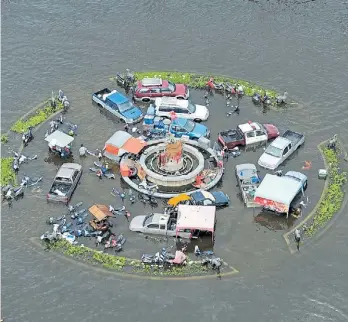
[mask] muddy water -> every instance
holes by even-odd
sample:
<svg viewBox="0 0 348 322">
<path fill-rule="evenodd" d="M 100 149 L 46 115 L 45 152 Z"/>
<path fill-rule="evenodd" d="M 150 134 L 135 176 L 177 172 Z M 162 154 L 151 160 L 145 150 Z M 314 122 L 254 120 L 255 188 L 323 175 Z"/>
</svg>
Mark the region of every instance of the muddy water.
<svg viewBox="0 0 348 322">
<path fill-rule="evenodd" d="M 91 149 L 101 147 L 105 139 L 122 126 L 92 107 L 90 97 L 92 92 L 109 85 L 108 76 L 127 67 L 138 69 L 174 69 L 225 74 L 248 79 L 289 92 L 301 104 L 277 113 L 264 114 L 243 99 L 240 116 L 226 117 L 224 100 L 215 98 L 210 108 L 212 116 L 208 123 L 212 128 L 212 139 L 220 128 L 228 128 L 251 118 L 263 122 L 273 121 L 282 131 L 288 128 L 306 133 L 306 145 L 285 165 L 285 169 L 301 170 L 304 160 L 312 161 L 312 169 L 307 172 L 309 179 L 308 195 L 313 207 L 322 183 L 316 179 L 316 171 L 322 165 L 315 145 L 337 131 L 348 146 L 348 112 L 346 107 L 347 79 L 344 66 L 347 66 L 347 4 L 343 1 L 330 2 L 323 0 L 307 2 L 295 1 L 271 1 L 200 2 L 196 1 L 167 2 L 149 1 L 136 3 L 114 2 L 71 4 L 65 1 L 54 4 L 48 1 L 30 3 L 22 1 L 2 1 L 3 42 L 2 51 L 2 126 L 4 130 L 19 116 L 48 96 L 52 89 L 63 88 L 71 99 L 73 107 L 68 120 L 81 125 L 74 149 L 82 142 Z M 231 316 L 238 321 L 346 321 L 348 317 L 346 276 L 347 241 L 346 232 L 348 222 L 344 216 L 316 245 L 297 256 L 290 258 L 279 233 L 252 223 L 257 213 L 245 211 L 236 195 L 233 169 L 236 162 L 255 162 L 262 151 L 244 154 L 237 159 L 229 160 L 221 188 L 232 197 L 232 207 L 218 212 L 216 248 L 227 261 L 241 270 L 241 276 L 222 284 L 216 281 L 181 283 L 127 281 L 57 260 L 53 255 L 41 253 L 27 241 L 30 237 L 37 236 L 46 229 L 43 218 L 64 211 L 64 207 L 47 205 L 44 198 L 58 165 L 35 160 L 20 171 L 35 176 L 46 175 L 39 191 L 29 193 L 10 210 L 2 207 L 2 308 L 6 321 L 69 320 L 90 321 L 94 320 L 113 321 L 117 318 L 133 321 L 161 319 L 230 320 Z M 111 188 L 121 184 L 117 181 L 99 181 L 86 171 L 72 200 L 88 203 L 121 203 L 110 194 Z M 117 218 L 117 230 L 127 233 L 126 254 L 137 257 L 141 251 L 153 251 L 156 241 L 146 241 L 140 236 L 135 237 L 127 232 L 125 218 Z M 35 143 L 26 150 L 27 155 L 45 151 L 45 142 L 38 139 L 45 133 L 41 128 Z M 131 208 L 132 215 L 143 213 L 144 209 L 138 204 Z M 192 96 L 198 102 L 204 102 L 199 92 Z M 89 157 L 82 165 L 87 169 L 91 161 Z"/>
</svg>

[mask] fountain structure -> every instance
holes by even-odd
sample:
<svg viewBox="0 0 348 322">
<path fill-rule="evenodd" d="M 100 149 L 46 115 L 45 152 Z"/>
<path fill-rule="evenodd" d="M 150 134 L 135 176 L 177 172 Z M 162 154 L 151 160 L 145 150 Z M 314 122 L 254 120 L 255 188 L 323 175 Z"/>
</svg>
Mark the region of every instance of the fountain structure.
<svg viewBox="0 0 348 322">
<path fill-rule="evenodd" d="M 199 187 L 195 187 L 199 178 L 205 175 L 205 171 L 209 171 L 205 167 L 205 159 L 210 157 L 216 161 L 216 165 L 219 163 L 218 157 L 213 149 L 208 146 L 196 141 L 178 139 L 169 134 L 166 138 L 148 142 L 147 146 L 142 152 L 138 161 L 138 168 L 142 170 L 137 173 L 142 173 L 141 182 L 145 179 L 149 182 L 149 185 L 156 185 L 158 188 L 156 192 L 150 192 L 140 186 L 135 179 L 123 178 L 131 187 L 143 193 L 152 194 L 157 197 L 168 198 L 183 192 L 190 193 L 200 188 L 206 190 L 210 189 L 218 183 L 222 176 L 223 172 L 223 167 L 216 166 L 214 169 L 209 169 L 211 178 L 212 178 L 207 184 Z"/>
</svg>

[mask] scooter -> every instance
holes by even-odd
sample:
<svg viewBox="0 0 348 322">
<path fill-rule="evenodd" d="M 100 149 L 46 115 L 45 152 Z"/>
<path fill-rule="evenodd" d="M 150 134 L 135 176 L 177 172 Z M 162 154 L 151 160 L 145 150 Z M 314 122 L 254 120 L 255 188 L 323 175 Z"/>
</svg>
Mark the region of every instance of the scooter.
<svg viewBox="0 0 348 322">
<path fill-rule="evenodd" d="M 225 84 L 223 82 L 217 83 L 214 81 L 214 78 L 210 78 L 206 85 L 207 85 L 207 87 L 211 90 L 221 91 L 225 90 Z"/>
<path fill-rule="evenodd" d="M 19 186 L 21 187 L 13 188 L 13 187 L 7 190 L 6 194 L 5 195 L 5 199 L 9 201 L 14 200 L 12 199 L 17 200 L 24 197 L 24 186 Z"/>
<path fill-rule="evenodd" d="M 74 205 L 68 205 L 68 209 L 69 213 L 72 213 L 78 209 L 76 208 L 80 208 L 78 207 L 82 206 L 83 202 L 80 202 Z"/>
<path fill-rule="evenodd" d="M 63 219 L 64 219 L 67 217 L 64 215 L 60 217 L 50 217 L 46 220 L 46 224 L 52 225 L 57 224 L 59 226 Z"/>
<path fill-rule="evenodd" d="M 124 216 L 125 214 L 126 208 L 127 207 L 123 206 L 120 208 L 116 209 L 110 205 L 109 206 L 109 211 L 115 216 Z"/>
<path fill-rule="evenodd" d="M 276 98 L 276 102 L 279 106 L 280 105 L 286 104 L 286 101 L 288 96 L 288 92 L 285 91 L 283 94 L 284 95 L 280 95 Z"/>
<path fill-rule="evenodd" d="M 261 103 L 261 95 L 258 93 L 254 93 L 252 97 L 252 102 L 256 105 L 260 105 Z"/>
<path fill-rule="evenodd" d="M 88 209 L 82 209 L 78 211 L 73 213 L 74 214 L 71 214 L 70 218 L 73 219 L 75 219 L 79 217 L 84 214 L 87 210 Z"/>
<path fill-rule="evenodd" d="M 115 179 L 115 175 L 112 173 L 108 173 L 109 169 L 106 167 L 101 163 L 95 161 L 94 164 L 97 168 L 93 167 L 89 168 L 89 170 L 95 173 L 99 176 L 101 170 L 102 175 L 109 179 Z"/>
<path fill-rule="evenodd" d="M 116 80 L 119 85 L 125 87 L 128 85 L 128 86 L 134 83 L 135 81 L 135 77 L 133 73 L 128 69 L 126 69 L 126 73 L 125 74 L 117 73 L 116 76 Z"/>
<path fill-rule="evenodd" d="M 23 133 L 22 137 L 22 141 L 25 147 L 26 146 L 27 146 L 29 142 L 33 140 L 34 138 L 32 131 L 32 127 L 29 127 L 27 131 L 24 133 Z"/>
</svg>

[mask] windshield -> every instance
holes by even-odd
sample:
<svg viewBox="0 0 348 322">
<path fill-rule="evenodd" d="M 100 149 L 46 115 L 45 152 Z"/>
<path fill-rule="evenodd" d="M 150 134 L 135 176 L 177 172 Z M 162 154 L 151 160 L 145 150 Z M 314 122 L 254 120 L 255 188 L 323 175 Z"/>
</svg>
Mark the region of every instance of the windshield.
<svg viewBox="0 0 348 322">
<path fill-rule="evenodd" d="M 168 82 L 168 87 L 171 92 L 175 92 L 176 88 L 175 84 L 174 84 L 170 82 Z"/>
<path fill-rule="evenodd" d="M 271 145 L 266 149 L 265 153 L 275 157 L 280 158 L 282 157 L 282 150 Z"/>
<path fill-rule="evenodd" d="M 120 112 L 124 112 L 134 107 L 133 106 L 131 103 L 132 102 L 127 101 L 129 102 L 123 102 L 125 103 L 118 104 L 119 110 Z"/>
<path fill-rule="evenodd" d="M 196 110 L 196 105 L 190 101 L 188 101 L 188 107 L 187 107 L 189 112 L 192 113 L 194 113 Z"/>
<path fill-rule="evenodd" d="M 193 121 L 189 120 L 188 119 L 184 126 L 185 130 L 188 132 L 192 132 L 195 127 L 195 123 Z"/>
<path fill-rule="evenodd" d="M 144 227 L 151 223 L 152 221 L 153 214 L 151 214 L 145 217 L 143 225 Z"/>
<path fill-rule="evenodd" d="M 260 130 L 264 132 L 264 133 L 268 133 L 267 132 L 264 126 L 262 125 L 264 124 L 256 123 L 260 128 Z"/>
</svg>

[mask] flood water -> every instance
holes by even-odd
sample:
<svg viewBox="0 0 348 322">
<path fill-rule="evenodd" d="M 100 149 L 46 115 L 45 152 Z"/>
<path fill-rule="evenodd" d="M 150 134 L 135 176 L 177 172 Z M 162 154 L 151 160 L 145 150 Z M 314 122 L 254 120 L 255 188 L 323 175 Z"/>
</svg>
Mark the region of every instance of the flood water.
<svg viewBox="0 0 348 322">
<path fill-rule="evenodd" d="M 272 111 L 264 114 L 247 100 L 242 99 L 240 116 L 227 117 L 223 98 L 215 97 L 210 107 L 211 117 L 207 124 L 211 127 L 213 140 L 219 130 L 235 126 L 252 118 L 260 122 L 273 122 L 282 131 L 288 128 L 306 133 L 306 143 L 285 166 L 285 170 L 301 171 L 305 160 L 312 161 L 312 169 L 306 172 L 309 178 L 308 195 L 313 207 L 324 184 L 315 177 L 322 164 L 316 145 L 337 132 L 348 149 L 348 112 L 346 103 L 347 87 L 348 41 L 347 37 L 348 5 L 345 1 L 264 1 L 184 1 L 100 2 L 86 1 L 82 3 L 39 1 L 34 2 L 2 0 L 2 132 L 6 131 L 17 118 L 48 97 L 52 90 L 64 89 L 73 105 L 67 117 L 70 122 L 81 124 L 75 144 L 75 150 L 82 142 L 91 149 L 99 148 L 121 125 L 91 105 L 91 92 L 113 85 L 107 78 L 128 67 L 137 70 L 177 70 L 221 74 L 247 79 L 281 91 L 287 90 L 299 104 L 277 113 Z M 230 264 L 240 270 L 240 275 L 225 281 L 151 281 L 131 280 L 76 265 L 41 251 L 28 240 L 47 230 L 44 221 L 47 216 L 64 212 L 64 206 L 46 204 L 45 195 L 57 170 L 57 164 L 35 160 L 24 167 L 20 174 L 45 175 L 39 190 L 30 192 L 10 209 L 2 206 L 2 315 L 6 321 L 95 321 L 115 321 L 191 320 L 210 321 L 346 321 L 348 317 L 347 252 L 347 217 L 343 215 L 326 234 L 295 256 L 290 256 L 280 232 L 252 222 L 259 214 L 243 208 L 237 194 L 233 170 L 236 163 L 255 162 L 262 151 L 258 150 L 228 161 L 221 189 L 231 196 L 232 207 L 218 211 L 216 250 Z M 119 179 L 100 181 L 86 170 L 72 202 L 119 204 L 119 200 L 109 194 L 112 188 L 120 185 Z M 127 234 L 125 254 L 138 259 L 141 252 L 153 251 L 155 242 L 128 233 L 125 218 L 116 218 L 117 231 Z M 38 154 L 46 156 L 47 151 L 43 136 L 46 128 L 40 128 L 34 142 L 25 151 L 26 155 Z M 140 203 L 130 208 L 133 215 L 145 213 Z M 193 100 L 203 104 L 202 93 L 193 92 Z M 83 161 L 85 171 L 94 161 L 89 158 Z M 268 215 L 263 215 L 261 221 L 269 220 Z"/>
</svg>

